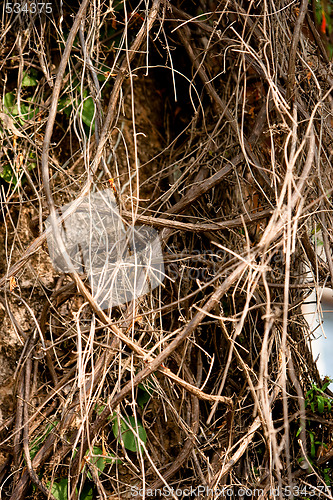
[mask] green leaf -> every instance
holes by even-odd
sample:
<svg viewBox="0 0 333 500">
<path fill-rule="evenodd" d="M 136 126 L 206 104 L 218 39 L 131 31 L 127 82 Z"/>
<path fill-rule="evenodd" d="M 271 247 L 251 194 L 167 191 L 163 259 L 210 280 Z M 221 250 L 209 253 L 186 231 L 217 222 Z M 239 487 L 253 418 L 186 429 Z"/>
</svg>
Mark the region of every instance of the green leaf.
<svg viewBox="0 0 333 500">
<path fill-rule="evenodd" d="M 24 104 L 22 102 L 21 107 L 21 115 L 19 119 L 19 123 L 20 121 L 21 125 L 24 125 L 25 120 L 31 119 L 30 118 L 30 108 L 29 108 Z M 17 104 L 14 109 L 16 108 L 17 114 L 18 114 Z"/>
<path fill-rule="evenodd" d="M 4 111 L 8 114 L 13 114 L 12 111 L 15 101 L 15 97 L 13 93 L 14 92 L 9 92 L 5 94 L 4 99 Z"/>
<path fill-rule="evenodd" d="M 95 106 L 92 97 L 88 97 L 88 98 L 84 100 L 81 110 L 82 121 L 83 121 L 85 125 L 86 125 L 94 131 L 95 127 L 94 121 L 95 111 Z"/>
<path fill-rule="evenodd" d="M 37 81 L 35 77 L 31 75 L 33 74 L 31 73 L 25 72 L 23 76 L 22 83 L 22 87 L 36 86 L 37 85 Z"/>
<path fill-rule="evenodd" d="M 91 457 L 89 457 L 90 459 L 90 463 L 94 465 L 98 470 L 97 472 L 99 477 L 102 472 L 107 464 L 112 464 L 115 462 L 121 463 L 121 460 L 117 459 L 113 456 L 108 455 L 104 455 L 102 449 L 94 445 L 93 449 L 93 453 Z M 92 475 L 88 470 L 87 477 L 92 480 Z"/>
<path fill-rule="evenodd" d="M 152 392 L 149 387 L 149 383 L 146 387 L 141 383 L 139 383 L 138 387 L 137 402 L 140 407 L 143 408 L 146 403 L 150 400 Z"/>
<path fill-rule="evenodd" d="M 143 408 L 148 401 L 149 401 L 151 397 L 149 393 L 146 391 L 139 388 L 138 391 L 137 402 L 140 407 Z"/>
<path fill-rule="evenodd" d="M 322 390 L 325 391 L 329 385 L 333 382 L 333 379 L 327 377 L 327 379 L 323 386 L 322 385 Z M 326 380 L 326 377 L 325 378 Z"/>
<path fill-rule="evenodd" d="M 114 11 L 122 11 L 124 8 L 124 0 L 115 0 L 117 1 L 113 2 L 112 6 Z"/>
<path fill-rule="evenodd" d="M 106 404 L 102 404 L 100 405 L 96 404 L 94 408 L 97 414 L 99 415 L 103 412 L 106 407 Z"/>
<path fill-rule="evenodd" d="M 51 487 L 51 492 L 56 499 L 57 500 L 68 500 L 68 478 L 63 478 L 57 482 L 53 482 L 52 489 Z M 87 482 L 83 487 L 80 496 L 80 500 L 93 500 L 93 490 L 90 482 Z M 50 489 L 51 485 L 51 481 L 47 483 L 47 488 Z"/>
<path fill-rule="evenodd" d="M 323 413 L 324 412 L 325 404 L 325 399 L 321 396 L 317 396 L 317 401 L 318 409 L 319 413 Z"/>
<path fill-rule="evenodd" d="M 326 485 L 330 487 L 331 485 L 332 469 L 330 468 L 325 468 L 323 472 L 324 472 L 324 480 L 326 484 Z"/>
<path fill-rule="evenodd" d="M 311 457 L 315 457 L 315 449 L 314 436 L 313 432 L 310 432 L 309 430 L 309 435 L 310 439 L 311 447 L 310 453 Z"/>
<path fill-rule="evenodd" d="M 33 105 L 33 101 L 32 97 L 28 97 L 27 99 L 28 103 L 31 103 L 31 105 L 27 105 L 23 102 L 20 107 L 21 109 L 21 114 L 19 120 L 19 122 L 23 125 L 26 120 L 31 120 L 35 118 L 35 116 L 38 112 L 38 108 Z M 12 109 L 12 115 L 14 116 L 18 115 L 18 108 L 17 104 L 15 104 Z"/>
<path fill-rule="evenodd" d="M 21 107 L 24 105 L 26 115 L 27 113 L 27 117 L 24 119 L 30 119 L 28 120 L 34 119 L 39 110 L 40 109 L 36 106 L 32 97 L 28 97 L 27 100 L 29 104 L 29 107 L 23 104 Z M 24 112 L 22 111 L 21 111 L 22 113 Z"/>
<path fill-rule="evenodd" d="M 111 68 L 102 64 L 102 65 L 99 66 L 97 76 L 98 80 L 102 82 L 106 81 L 106 79 L 111 70 Z"/>
<path fill-rule="evenodd" d="M 51 487 L 51 492 L 56 499 L 59 500 L 67 500 L 68 496 L 67 497 L 68 480 L 67 478 L 63 478 L 57 482 L 53 482 L 52 487 L 50 482 L 47 483 L 47 488 L 50 489 Z"/>
<path fill-rule="evenodd" d="M 59 112 L 63 112 L 68 116 L 69 116 L 72 110 L 71 100 L 69 96 L 68 95 L 64 95 L 59 99 L 58 104 L 57 111 Z"/>
<path fill-rule="evenodd" d="M 87 89 L 84 89 L 82 94 L 84 99 L 79 106 L 74 105 L 75 108 L 78 109 L 83 122 L 87 127 L 93 131 L 95 130 L 95 105 L 92 97 L 87 97 L 88 94 Z M 69 117 L 73 109 L 73 102 L 70 97 L 65 95 L 59 99 L 57 108 L 58 112 L 64 112 L 67 117 Z"/>
<path fill-rule="evenodd" d="M 80 500 L 93 500 L 93 491 L 92 486 L 90 481 L 87 481 L 84 485 L 81 492 L 80 496 Z"/>
<path fill-rule="evenodd" d="M 308 392 L 307 390 L 306 397 L 308 400 L 312 399 L 313 395 L 313 389 L 310 389 Z"/>
<path fill-rule="evenodd" d="M 39 110 L 34 104 L 33 97 L 28 97 L 26 100 L 29 104 L 21 103 L 21 115 L 19 121 L 23 126 L 25 121 L 33 119 Z M 4 99 L 4 111 L 9 115 L 15 117 L 19 115 L 16 99 L 13 93 L 11 92 L 5 94 Z"/>
<path fill-rule="evenodd" d="M 6 181 L 8 183 L 12 183 L 14 187 L 15 186 L 17 185 L 17 178 L 9 164 L 5 164 L 4 166 L 0 166 L 0 177 Z"/>
<path fill-rule="evenodd" d="M 202 9 L 199 9 L 198 14 L 199 14 L 196 19 L 196 20 L 200 21 L 204 21 L 208 20 L 208 18 L 206 14 L 204 13 Z"/>
<path fill-rule="evenodd" d="M 129 428 L 129 424 L 136 431 L 136 423 L 134 417 L 130 416 L 129 418 L 121 419 L 120 430 L 118 427 L 118 421 L 116 418 L 113 424 L 113 433 L 116 439 L 120 442 L 122 437 L 125 448 L 130 451 L 136 452 L 139 448 L 138 444 L 138 440 L 131 429 Z M 138 435 L 145 445 L 147 438 L 146 432 L 141 423 L 139 419 L 137 421 Z"/>
<path fill-rule="evenodd" d="M 94 410 L 95 408 L 96 413 L 99 415 L 103 412 L 107 405 L 103 403 L 99 405 L 97 404 L 96 403 Z M 114 411 L 112 414 L 107 417 L 107 419 L 108 421 L 113 420 L 116 414 Z"/>
<path fill-rule="evenodd" d="M 31 460 L 34 458 L 37 453 L 47 437 L 50 433 L 56 426 L 58 423 L 58 421 L 53 422 L 55 423 L 50 423 L 46 428 L 44 432 L 38 436 L 32 441 L 30 449 L 30 456 Z"/>
</svg>

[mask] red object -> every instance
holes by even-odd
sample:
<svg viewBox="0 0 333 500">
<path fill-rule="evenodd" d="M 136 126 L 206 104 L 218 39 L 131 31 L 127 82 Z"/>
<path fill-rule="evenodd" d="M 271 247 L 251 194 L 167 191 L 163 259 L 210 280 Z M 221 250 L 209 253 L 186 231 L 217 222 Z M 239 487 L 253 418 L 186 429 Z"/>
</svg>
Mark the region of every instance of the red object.
<svg viewBox="0 0 333 500">
<path fill-rule="evenodd" d="M 322 11 L 322 21 L 321 26 L 320 28 L 321 32 L 325 34 L 326 32 L 326 19 L 324 11 Z"/>
</svg>

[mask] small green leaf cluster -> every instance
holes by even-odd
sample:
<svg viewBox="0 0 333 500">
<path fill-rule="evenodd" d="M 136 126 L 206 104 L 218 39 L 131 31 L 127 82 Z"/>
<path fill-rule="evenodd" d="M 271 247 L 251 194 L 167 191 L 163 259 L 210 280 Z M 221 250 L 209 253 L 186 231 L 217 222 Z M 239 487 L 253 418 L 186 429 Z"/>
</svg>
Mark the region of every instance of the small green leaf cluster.
<svg viewBox="0 0 333 500">
<path fill-rule="evenodd" d="M 139 447 L 143 451 L 143 446 L 140 444 L 139 439 L 144 444 L 146 444 L 147 436 L 146 432 L 140 420 L 136 419 L 132 416 L 127 417 L 120 419 L 120 426 L 119 426 L 117 417 L 114 418 L 112 429 L 114 435 L 118 442 L 123 442 L 125 448 L 130 451 L 135 452 L 139 450 Z"/>
<path fill-rule="evenodd" d="M 318 410 L 319 413 L 322 414 L 326 411 L 330 412 L 332 408 L 332 399 L 328 396 L 324 392 L 332 381 L 331 379 L 327 379 L 322 388 L 317 387 L 317 385 L 313 384 L 310 390 L 306 393 L 305 402 L 305 407 L 310 407 L 312 412 L 314 413 Z"/>
<path fill-rule="evenodd" d="M 24 126 L 29 121 L 34 119 L 39 111 L 33 96 L 28 96 L 23 99 L 19 106 L 15 91 L 11 91 L 6 93 L 4 96 L 2 109 L 5 117 L 7 114 L 7 126 L 14 136 L 19 137 L 21 136 L 17 126 Z M 21 174 L 22 167 L 18 166 L 16 173 L 12 167 L 14 163 L 12 151 L 9 151 L 9 163 L 1 164 L 0 173 L 0 177 L 6 182 L 10 184 L 15 188 L 17 185 L 20 178 L 23 184 L 26 180 Z M 21 86 L 24 88 L 33 87 L 37 86 L 37 71 L 32 70 L 23 74 Z M 27 156 L 28 163 L 27 170 L 32 170 L 37 166 L 35 153 L 30 151 Z M 2 119 L 4 127 L 6 127 L 5 119 Z M 12 142 L 16 141 L 16 137 Z M 11 150 L 15 148 L 7 148 Z"/>
<path fill-rule="evenodd" d="M 107 464 L 112 464 L 120 461 L 113 456 L 103 453 L 102 449 L 95 445 L 91 454 L 90 455 L 88 450 L 85 457 L 87 463 L 94 467 L 98 476 L 103 472 Z M 58 481 L 50 482 L 47 483 L 47 487 L 57 500 L 68 500 L 68 478 L 63 478 Z M 89 480 L 83 487 L 79 499 L 82 500 L 93 500 L 93 491 L 92 474 L 88 469 L 87 473 L 87 477 Z M 86 465 L 85 465 L 82 472 L 84 472 Z"/>
<path fill-rule="evenodd" d="M 116 412 L 108 418 L 112 424 L 112 431 L 114 436 L 118 443 L 123 445 L 126 450 L 134 452 L 142 451 L 147 439 L 147 434 L 140 419 L 132 416 L 121 416 L 118 420 Z M 88 450 L 85 456 L 85 464 L 81 472 L 84 473 L 87 466 L 87 480 L 84 485 L 80 494 L 79 500 L 93 500 L 93 477 L 89 467 L 94 467 L 98 476 L 100 476 L 107 465 L 111 465 L 122 462 L 111 453 L 106 454 L 99 446 L 94 446 L 91 454 Z M 68 500 L 68 478 L 63 478 L 59 480 L 46 482 L 47 487 L 57 500 Z M 32 442 L 30 448 L 30 458 L 33 459 L 50 433 L 57 425 L 59 421 L 55 421 L 47 426 L 42 434 L 36 437 Z M 138 405 L 142 408 L 149 400 L 151 396 L 151 392 L 149 382 L 146 388 L 143 384 L 139 384 L 137 398 Z M 98 415 L 105 409 L 105 405 L 96 405 L 95 410 Z M 76 455 L 77 451 L 75 451 L 74 456 Z"/>
<path fill-rule="evenodd" d="M 307 391 L 305 398 L 305 408 L 310 408 L 312 413 L 318 413 L 321 415 L 332 411 L 332 399 L 324 392 L 332 381 L 332 379 L 326 377 L 323 386 L 320 388 L 313 382 L 311 389 Z M 315 429 L 311 428 L 311 423 L 309 420 L 307 423 L 306 433 L 309 439 L 310 445 L 308 460 L 312 467 L 316 469 L 316 458 L 319 447 L 323 449 L 327 448 L 327 444 L 317 438 L 318 431 L 317 426 Z M 329 486 L 331 485 L 331 481 L 330 476 L 332 472 L 332 469 L 327 467 L 319 470 L 324 478 L 325 483 Z M 295 436 L 298 437 L 303 429 L 300 426 Z M 297 460 L 302 463 L 305 459 L 302 457 Z"/>
<path fill-rule="evenodd" d="M 95 130 L 95 113 L 96 115 L 95 105 L 92 97 L 88 95 L 86 88 L 82 94 L 83 100 L 78 98 L 73 98 L 68 94 L 63 95 L 59 100 L 58 105 L 58 112 L 62 112 L 69 118 L 73 112 L 78 113 L 81 118 L 83 123 L 90 129 L 93 131 Z M 78 87 L 79 94 L 81 94 L 80 89 Z M 85 132 L 88 134 L 88 131 Z"/>
</svg>

